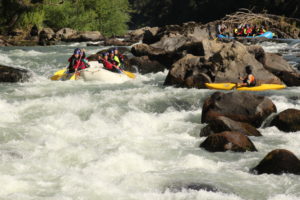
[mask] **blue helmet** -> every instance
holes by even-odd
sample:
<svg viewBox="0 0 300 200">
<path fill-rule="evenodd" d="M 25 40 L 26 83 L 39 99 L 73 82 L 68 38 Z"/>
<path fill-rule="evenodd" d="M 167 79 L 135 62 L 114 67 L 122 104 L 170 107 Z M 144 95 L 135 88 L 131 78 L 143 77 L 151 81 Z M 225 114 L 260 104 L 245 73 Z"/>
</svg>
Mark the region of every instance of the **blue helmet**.
<svg viewBox="0 0 300 200">
<path fill-rule="evenodd" d="M 103 58 L 104 56 L 108 56 L 108 54 L 109 53 L 106 52 L 102 53 Z"/>
<path fill-rule="evenodd" d="M 112 50 L 109 50 L 109 54 L 114 54 L 114 49 L 110 49 Z"/>
<path fill-rule="evenodd" d="M 78 48 L 77 47 L 74 51 L 74 55 L 79 54 L 77 55 L 81 54 L 81 50 Z"/>
</svg>

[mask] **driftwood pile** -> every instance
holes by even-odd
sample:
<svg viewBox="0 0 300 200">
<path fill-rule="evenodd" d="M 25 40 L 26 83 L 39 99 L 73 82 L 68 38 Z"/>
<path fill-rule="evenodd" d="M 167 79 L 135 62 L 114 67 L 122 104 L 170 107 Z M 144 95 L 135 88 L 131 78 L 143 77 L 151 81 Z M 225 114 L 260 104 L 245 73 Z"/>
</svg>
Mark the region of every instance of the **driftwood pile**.
<svg viewBox="0 0 300 200">
<path fill-rule="evenodd" d="M 254 13 L 250 10 L 246 9 L 241 9 L 233 14 L 229 14 L 219 21 L 226 25 L 229 29 L 232 29 L 240 25 L 250 24 L 259 26 L 262 25 L 269 31 L 271 31 L 276 34 L 279 38 L 300 38 L 300 19 L 292 18 L 287 18 L 283 16 L 274 15 L 266 13 L 267 12 L 261 13 Z"/>
</svg>

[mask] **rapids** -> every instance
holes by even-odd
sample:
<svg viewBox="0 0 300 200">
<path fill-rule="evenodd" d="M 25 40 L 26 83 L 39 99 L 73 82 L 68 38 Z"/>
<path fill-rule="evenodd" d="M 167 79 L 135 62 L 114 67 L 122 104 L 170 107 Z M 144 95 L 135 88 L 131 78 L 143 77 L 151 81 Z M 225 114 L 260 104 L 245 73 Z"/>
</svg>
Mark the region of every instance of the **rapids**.
<svg viewBox="0 0 300 200">
<path fill-rule="evenodd" d="M 249 169 L 257 165 L 267 153 L 274 149 L 283 148 L 290 150 L 299 158 L 300 154 L 300 133 L 284 133 L 273 127 L 259 129 L 264 137 L 250 137 L 259 152 L 234 153 L 230 152 L 220 153 L 210 153 L 198 147 L 205 138 L 199 138 L 200 129 L 206 125 L 200 123 L 203 101 L 215 91 L 203 89 L 185 89 L 162 86 L 168 71 L 152 74 L 138 75 L 137 79 L 120 84 L 105 84 L 98 82 L 68 81 L 53 82 L 48 79 L 58 69 L 65 67 L 69 56 L 77 46 L 85 47 L 89 56 L 102 48 L 86 47 L 85 43 L 77 43 L 70 45 L 61 45 L 45 47 L 0 47 L 0 62 L 7 65 L 29 69 L 34 77 L 29 82 L 14 84 L 0 83 L 0 199 L 11 200 L 76 200 L 206 200 L 261 200 L 295 200 L 300 198 L 300 176 L 288 174 L 280 175 L 254 175 L 249 173 Z M 275 104 L 279 112 L 289 108 L 300 109 L 300 87 L 292 87 L 278 91 L 255 92 L 269 97 Z M 267 52 L 282 52 L 285 58 L 294 66 L 300 62 L 299 51 L 300 41 L 291 40 L 280 43 L 266 42 L 262 44 Z M 184 185 L 205 184 L 218 188 L 218 193 L 201 190 L 184 189 Z"/>
</svg>

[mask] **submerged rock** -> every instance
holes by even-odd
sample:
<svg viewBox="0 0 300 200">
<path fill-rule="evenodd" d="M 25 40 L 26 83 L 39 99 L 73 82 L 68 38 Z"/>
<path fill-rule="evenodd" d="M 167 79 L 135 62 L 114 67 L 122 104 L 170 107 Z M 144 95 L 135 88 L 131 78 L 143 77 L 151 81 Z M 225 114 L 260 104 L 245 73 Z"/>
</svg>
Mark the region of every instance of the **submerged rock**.
<svg viewBox="0 0 300 200">
<path fill-rule="evenodd" d="M 10 83 L 18 82 L 22 82 L 26 81 L 30 78 L 29 71 L 28 71 L 24 69 L 20 69 L 6 66 L 0 65 L 0 82 L 12 82 Z"/>
<path fill-rule="evenodd" d="M 276 174 L 278 175 L 284 173 L 290 173 L 300 175 L 300 160 L 291 152 L 287 150 L 283 149 L 276 149 L 267 154 L 267 155 L 257 166 L 250 170 L 253 172 L 259 174 L 267 173 L 268 174 Z"/>
<path fill-rule="evenodd" d="M 206 99 L 203 105 L 201 123 L 209 123 L 217 118 L 217 117 L 224 116 L 236 121 L 248 123 L 256 127 L 260 127 L 262 123 L 268 116 L 276 111 L 276 107 L 272 101 L 267 97 L 255 95 L 250 93 L 235 91 L 236 92 L 226 93 L 216 92 Z"/>
<path fill-rule="evenodd" d="M 202 183 L 190 183 L 186 184 L 180 183 L 176 183 L 178 184 L 174 184 L 166 188 L 172 192 L 180 192 L 184 190 L 194 190 L 198 191 L 202 190 L 210 192 L 218 192 L 219 190 L 219 189 L 211 185 Z"/>
<path fill-rule="evenodd" d="M 214 152 L 222 152 L 230 150 L 235 152 L 256 151 L 257 151 L 256 147 L 254 145 L 248 137 L 241 133 L 237 132 L 232 132 L 226 131 L 221 133 L 209 135 L 203 143 L 201 143 L 200 147 L 206 149 L 207 151 Z"/>
<path fill-rule="evenodd" d="M 262 136 L 260 132 L 253 126 L 247 123 L 239 122 L 230 119 L 230 118 L 222 116 L 218 117 L 217 116 L 214 120 L 210 121 L 208 126 L 204 127 L 201 131 L 200 136 L 207 136 L 213 134 L 222 132 L 227 131 L 231 131 L 243 133 L 244 135 L 251 136 Z"/>
<path fill-rule="evenodd" d="M 275 126 L 280 130 L 286 132 L 293 132 L 300 131 L 300 110 L 294 109 L 288 109 L 280 113 L 272 120 L 270 124 L 271 126 Z"/>
</svg>

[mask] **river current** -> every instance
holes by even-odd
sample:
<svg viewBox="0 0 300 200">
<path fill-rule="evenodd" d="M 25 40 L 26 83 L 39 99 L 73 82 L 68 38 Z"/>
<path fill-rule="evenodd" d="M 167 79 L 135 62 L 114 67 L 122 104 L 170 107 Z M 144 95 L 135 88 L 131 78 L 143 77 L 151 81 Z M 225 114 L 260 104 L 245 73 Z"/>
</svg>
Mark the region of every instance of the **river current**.
<svg viewBox="0 0 300 200">
<path fill-rule="evenodd" d="M 276 175 L 252 175 L 248 170 L 257 165 L 269 151 L 280 148 L 289 149 L 300 159 L 300 133 L 283 133 L 275 127 L 260 128 L 263 137 L 250 137 L 259 152 L 235 153 L 231 152 L 211 153 L 199 148 L 199 144 L 206 138 L 199 138 L 200 129 L 206 125 L 201 123 L 202 104 L 207 97 L 215 91 L 204 89 L 185 89 L 162 86 L 168 71 L 152 74 L 138 75 L 136 80 L 118 84 L 106 84 L 99 82 L 69 81 L 50 81 L 49 77 L 59 69 L 64 68 L 75 47 L 85 47 L 88 55 L 95 53 L 102 48 L 86 47 L 85 43 L 77 43 L 70 45 L 61 45 L 46 47 L 0 47 L 0 64 L 29 69 L 33 76 L 29 82 L 13 84 L 0 83 L 0 200 L 155 200 L 296 200 L 300 199 L 300 176 L 290 174 Z M 289 108 L 300 109 L 300 87 L 291 87 L 280 91 L 255 92 L 258 94 L 267 96 L 274 102 L 279 112 Z M 294 66 L 300 62 L 300 41 L 288 40 L 280 43 L 266 42 L 262 44 L 266 51 L 283 53 L 284 57 Z M 217 192 L 201 190 L 184 189 L 184 186 L 192 184 L 205 184 L 218 188 Z"/>
</svg>

